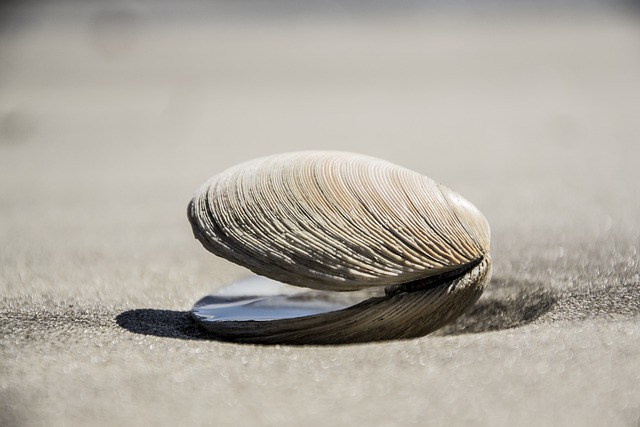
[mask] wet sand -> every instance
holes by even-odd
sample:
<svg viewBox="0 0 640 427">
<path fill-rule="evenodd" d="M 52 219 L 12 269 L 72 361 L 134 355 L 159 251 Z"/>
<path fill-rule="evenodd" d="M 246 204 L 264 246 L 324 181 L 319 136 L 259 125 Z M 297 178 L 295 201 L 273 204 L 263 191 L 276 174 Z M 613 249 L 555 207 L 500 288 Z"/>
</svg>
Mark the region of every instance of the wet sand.
<svg viewBox="0 0 640 427">
<path fill-rule="evenodd" d="M 640 27 L 634 14 L 609 14 L 524 18 L 401 16 L 355 16 L 343 11 L 336 16 L 256 19 L 161 20 L 164 15 L 137 5 L 102 8 L 98 5 L 65 9 L 46 21 L 40 8 L 25 13 L 24 25 L 4 28 L 0 49 L 0 424 L 5 425 L 401 425 L 638 425 L 640 418 L 640 277 L 638 268 L 640 240 L 640 143 Z M 404 341 L 358 345 L 313 347 L 239 345 L 210 340 L 189 320 L 188 309 L 203 296 L 249 273 L 209 254 L 193 239 L 185 210 L 193 191 L 208 177 L 240 161 L 267 154 L 302 149 L 342 149 L 381 157 L 426 174 L 461 193 L 484 212 L 492 227 L 493 279 L 484 296 L 463 318 L 428 337 Z"/>
</svg>

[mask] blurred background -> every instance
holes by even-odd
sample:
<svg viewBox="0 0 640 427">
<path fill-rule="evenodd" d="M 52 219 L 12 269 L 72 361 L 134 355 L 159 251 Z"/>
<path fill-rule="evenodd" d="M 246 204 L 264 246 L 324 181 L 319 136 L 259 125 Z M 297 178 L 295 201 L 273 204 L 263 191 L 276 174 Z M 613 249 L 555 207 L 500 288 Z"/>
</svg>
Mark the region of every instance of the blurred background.
<svg viewBox="0 0 640 427">
<path fill-rule="evenodd" d="M 601 236 L 637 222 L 640 201 L 636 176 L 640 130 L 640 27 L 637 2 L 611 1 L 399 1 L 185 1 L 42 1 L 4 2 L 0 14 L 0 223 L 4 262 L 23 265 L 21 276 L 5 272 L 5 286 L 55 290 L 55 266 L 90 259 L 93 271 L 72 287 L 71 297 L 86 288 L 108 292 L 115 284 L 95 282 L 103 262 L 105 273 L 131 262 L 122 274 L 129 275 L 142 261 L 160 268 L 158 280 L 166 280 L 166 258 L 182 257 L 180 269 L 194 268 L 211 259 L 192 241 L 184 211 L 192 192 L 209 177 L 238 162 L 289 150 L 334 149 L 360 152 L 383 158 L 421 172 L 462 193 L 480 207 L 492 223 L 496 243 L 543 235 L 553 239 Z"/>
</svg>

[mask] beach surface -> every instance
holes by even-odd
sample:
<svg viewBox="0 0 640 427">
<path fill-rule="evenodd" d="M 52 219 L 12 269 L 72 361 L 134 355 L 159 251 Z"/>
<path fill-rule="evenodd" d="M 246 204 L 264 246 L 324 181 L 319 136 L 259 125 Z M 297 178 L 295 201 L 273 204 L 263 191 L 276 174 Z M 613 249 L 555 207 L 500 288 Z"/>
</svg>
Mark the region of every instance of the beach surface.
<svg viewBox="0 0 640 427">
<path fill-rule="evenodd" d="M 222 2 L 194 3 L 188 13 L 169 3 L 50 3 L 6 6 L 0 34 L 0 426 L 205 425 L 227 426 L 426 425 L 522 425 L 638 426 L 640 422 L 640 107 L 640 20 L 635 12 L 612 10 L 584 13 L 481 15 L 416 9 L 392 14 L 339 7 L 281 15 Z M 404 341 L 338 346 L 255 346 L 212 341 L 191 321 L 188 311 L 203 296 L 250 273 L 208 253 L 194 239 L 185 213 L 194 190 L 211 176 L 239 162 L 274 153 L 310 149 L 353 151 L 380 157 L 430 176 L 468 198 L 485 214 L 492 227 L 493 278 L 481 300 L 459 320 L 430 336 Z"/>
</svg>

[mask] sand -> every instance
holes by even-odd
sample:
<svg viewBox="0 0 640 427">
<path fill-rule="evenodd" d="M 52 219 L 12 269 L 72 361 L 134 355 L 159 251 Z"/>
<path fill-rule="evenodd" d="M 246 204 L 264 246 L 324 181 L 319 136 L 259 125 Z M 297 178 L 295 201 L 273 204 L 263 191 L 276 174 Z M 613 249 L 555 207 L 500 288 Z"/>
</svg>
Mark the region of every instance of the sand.
<svg viewBox="0 0 640 427">
<path fill-rule="evenodd" d="M 234 425 L 294 426 L 299 425 L 639 425 L 640 416 L 640 285 L 638 248 L 640 241 L 640 143 L 640 25 L 631 13 L 487 16 L 373 13 L 361 16 L 349 10 L 261 17 L 223 7 L 183 12 L 167 5 L 57 3 L 16 9 L 0 36 L 0 425 Z M 317 347 L 239 345 L 210 340 L 191 322 L 187 311 L 200 297 L 249 273 L 206 252 L 192 236 L 185 212 L 193 191 L 210 176 L 238 162 L 266 154 L 303 149 L 342 149 L 381 157 L 426 174 L 460 192 L 484 212 L 492 226 L 493 279 L 481 300 L 459 321 L 428 337 L 396 342 Z"/>
</svg>

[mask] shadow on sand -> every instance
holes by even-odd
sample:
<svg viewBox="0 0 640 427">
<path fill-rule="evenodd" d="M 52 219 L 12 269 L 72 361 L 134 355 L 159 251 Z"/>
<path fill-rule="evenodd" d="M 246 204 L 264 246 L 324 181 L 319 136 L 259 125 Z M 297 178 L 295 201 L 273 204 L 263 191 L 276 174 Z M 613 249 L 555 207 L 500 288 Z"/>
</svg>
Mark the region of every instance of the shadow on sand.
<svg viewBox="0 0 640 427">
<path fill-rule="evenodd" d="M 126 311 L 120 314 L 116 317 L 116 321 L 119 326 L 132 332 L 139 334 L 182 339 L 200 340 L 215 339 L 198 326 L 191 316 L 190 311 L 179 311 L 152 309 L 136 309 Z"/>
<path fill-rule="evenodd" d="M 507 279 L 494 278 L 482 298 L 461 317 L 433 334 L 439 336 L 447 336 L 496 331 L 519 327 L 534 321 L 544 314 L 550 311 L 557 301 L 551 290 L 538 284 L 523 283 Z M 215 340 L 216 338 L 206 332 L 198 326 L 191 316 L 190 311 L 179 311 L 152 309 L 136 309 L 123 312 L 116 317 L 117 324 L 133 333 L 163 337 L 196 340 Z"/>
<path fill-rule="evenodd" d="M 434 335 L 458 335 L 472 333 L 481 333 L 515 328 L 529 324 L 548 312 L 556 305 L 558 298 L 551 289 L 547 288 L 540 284 L 507 279 L 495 278 L 491 282 L 488 288 L 478 302 L 467 310 L 460 318 L 450 324 L 435 332 Z"/>
</svg>

